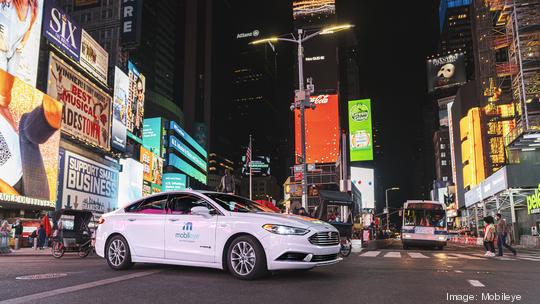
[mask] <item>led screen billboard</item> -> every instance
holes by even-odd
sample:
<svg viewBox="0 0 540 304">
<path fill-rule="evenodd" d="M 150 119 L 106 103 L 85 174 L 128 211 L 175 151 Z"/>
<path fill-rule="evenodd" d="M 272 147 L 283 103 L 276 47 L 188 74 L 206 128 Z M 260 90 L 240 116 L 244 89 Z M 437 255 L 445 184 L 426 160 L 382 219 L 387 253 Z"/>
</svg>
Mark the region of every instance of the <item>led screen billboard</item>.
<svg viewBox="0 0 540 304">
<path fill-rule="evenodd" d="M 145 78 L 131 61 L 128 61 L 128 71 L 129 85 L 128 100 L 127 123 L 127 130 L 135 137 L 141 139 L 142 137 L 142 131 L 144 115 L 145 86 Z"/>
<path fill-rule="evenodd" d="M 119 173 L 118 200 L 118 208 L 122 208 L 125 207 L 136 200 L 142 197 L 143 180 L 143 176 L 144 166 L 139 162 L 130 158 L 125 159 L 120 159 L 120 164 L 123 170 Z"/>
<path fill-rule="evenodd" d="M 162 158 L 156 155 L 147 149 L 141 146 L 140 153 L 141 162 L 143 165 L 143 196 L 149 195 L 153 193 L 161 192 L 162 184 L 163 160 Z"/>
<path fill-rule="evenodd" d="M 178 139 L 175 136 L 171 135 L 168 142 L 169 143 L 169 147 L 172 148 L 178 152 L 192 162 L 201 170 L 204 172 L 208 171 L 207 170 L 207 162 L 190 149 L 188 146 L 183 143 Z"/>
<path fill-rule="evenodd" d="M 339 127 L 338 102 L 338 96 L 334 94 L 332 95 L 324 95 L 312 96 L 311 101 L 315 103 L 316 107 L 314 110 L 310 109 L 305 109 L 306 146 L 306 157 L 307 163 L 332 163 L 337 161 L 339 153 L 339 140 L 340 136 Z M 300 111 L 295 109 L 295 152 L 297 156 L 301 156 L 301 126 Z"/>
<path fill-rule="evenodd" d="M 207 182 L 207 176 L 195 168 L 179 157 L 177 155 L 170 153 L 168 157 L 168 160 L 167 165 L 171 166 L 183 172 L 187 175 L 192 177 L 204 184 L 208 183 Z"/>
<path fill-rule="evenodd" d="M 149 150 L 156 155 L 163 156 L 163 122 L 162 118 L 150 118 L 144 119 L 143 128 L 143 146 Z"/>
<path fill-rule="evenodd" d="M 207 152 L 203 147 L 199 144 L 186 132 L 179 126 L 179 124 L 173 121 L 169 121 L 169 129 L 171 129 L 183 139 L 190 145 L 206 159 L 208 157 Z"/>
<path fill-rule="evenodd" d="M 350 145 L 350 161 L 368 161 L 373 160 L 373 145 L 372 126 L 371 99 L 363 99 L 361 100 L 357 100 L 349 101 L 348 108 L 349 133 Z"/>
<path fill-rule="evenodd" d="M 60 172 L 61 182 L 61 187 L 59 187 L 59 202 L 60 208 L 65 209 L 88 210 L 97 213 L 105 213 L 117 209 L 118 189 L 118 169 L 93 160 L 73 152 L 61 149 L 60 154 L 60 161 L 62 165 Z"/>
<path fill-rule="evenodd" d="M 111 97 L 65 63 L 52 53 L 50 55 L 47 92 L 51 97 L 55 98 L 64 103 L 64 111 L 62 117 L 62 131 L 90 144 L 98 146 L 106 150 L 110 149 L 110 125 Z"/>
<path fill-rule="evenodd" d="M 117 67 L 115 67 L 114 90 L 114 94 L 112 112 L 113 119 L 112 122 L 112 136 L 111 145 L 112 147 L 121 151 L 125 151 L 126 147 L 127 127 L 128 95 L 129 89 L 129 77 Z"/>
<path fill-rule="evenodd" d="M 27 5 L 22 1 L 1 1 L 0 6 L 0 69 L 4 70 L 32 86 L 36 85 L 37 72 L 39 55 L 44 0 L 27 1 Z M 25 16 L 23 21 L 16 16 Z"/>
<path fill-rule="evenodd" d="M 0 201 L 8 201 L 50 207 L 55 207 L 58 171 L 58 157 L 62 108 L 61 103 L 24 82 L 24 81 L 0 69 L 0 121 Z"/>
<path fill-rule="evenodd" d="M 44 27 L 43 28 L 43 35 L 52 43 L 62 50 L 64 53 L 78 61 L 80 60 L 82 28 L 67 14 L 53 1 L 46 1 L 43 20 Z"/>
<path fill-rule="evenodd" d="M 163 191 L 176 191 L 185 190 L 187 186 L 187 178 L 185 174 L 177 173 L 164 173 L 163 176 Z"/>
<path fill-rule="evenodd" d="M 354 188 L 360 193 L 361 197 L 362 208 L 366 209 L 370 209 L 374 208 L 375 204 L 374 187 L 374 170 L 372 169 L 355 167 L 351 167 L 351 183 Z"/>
<path fill-rule="evenodd" d="M 439 89 L 447 88 L 463 84 L 467 82 L 465 62 L 465 53 L 456 53 L 445 56 L 429 59 L 427 61 L 427 70 L 428 92 L 432 92 Z"/>
<path fill-rule="evenodd" d="M 270 157 L 266 156 L 254 156 L 252 159 L 250 164 L 246 164 L 246 156 L 242 156 L 242 161 L 243 165 L 242 168 L 242 172 L 245 176 L 250 174 L 250 170 L 249 166 L 251 165 L 251 173 L 255 176 L 269 176 L 270 174 Z"/>
<path fill-rule="evenodd" d="M 105 84 L 107 83 L 108 73 L 108 64 L 109 56 L 106 50 L 96 41 L 92 38 L 90 34 L 83 29 L 81 39 L 81 45 L 80 62 L 81 66 L 87 70 L 95 77 Z"/>
</svg>

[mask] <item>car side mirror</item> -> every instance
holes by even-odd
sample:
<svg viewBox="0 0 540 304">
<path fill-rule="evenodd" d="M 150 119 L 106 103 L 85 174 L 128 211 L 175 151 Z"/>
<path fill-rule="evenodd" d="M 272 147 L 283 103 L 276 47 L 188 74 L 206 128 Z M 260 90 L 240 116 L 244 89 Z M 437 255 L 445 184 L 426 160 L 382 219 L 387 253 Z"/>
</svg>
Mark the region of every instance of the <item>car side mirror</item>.
<svg viewBox="0 0 540 304">
<path fill-rule="evenodd" d="M 200 206 L 195 207 L 191 208 L 191 213 L 194 215 L 199 215 L 204 217 L 205 218 L 209 218 L 212 216 L 209 209 L 206 207 Z"/>
</svg>

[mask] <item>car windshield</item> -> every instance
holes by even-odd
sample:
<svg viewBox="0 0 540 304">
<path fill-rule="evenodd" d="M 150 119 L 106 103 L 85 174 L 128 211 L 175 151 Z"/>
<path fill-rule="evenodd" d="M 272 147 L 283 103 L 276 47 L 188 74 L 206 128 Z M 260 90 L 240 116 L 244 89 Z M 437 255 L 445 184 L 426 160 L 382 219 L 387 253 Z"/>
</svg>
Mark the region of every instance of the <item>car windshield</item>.
<svg viewBox="0 0 540 304">
<path fill-rule="evenodd" d="M 433 210 L 411 209 L 406 209 L 404 216 L 404 226 L 415 226 L 434 227 L 445 228 L 445 211 L 441 210 Z"/>
<path fill-rule="evenodd" d="M 216 193 L 206 193 L 206 195 L 212 199 L 217 203 L 223 208 L 228 211 L 233 212 L 247 213 L 266 212 L 272 212 L 271 210 L 255 202 L 238 196 L 226 194 Z"/>
</svg>

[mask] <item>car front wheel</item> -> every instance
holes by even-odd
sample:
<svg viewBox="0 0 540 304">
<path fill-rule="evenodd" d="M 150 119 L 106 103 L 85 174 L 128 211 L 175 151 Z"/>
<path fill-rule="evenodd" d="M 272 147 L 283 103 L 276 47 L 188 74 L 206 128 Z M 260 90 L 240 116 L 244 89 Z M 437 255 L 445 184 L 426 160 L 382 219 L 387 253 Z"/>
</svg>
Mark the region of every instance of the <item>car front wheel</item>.
<svg viewBox="0 0 540 304">
<path fill-rule="evenodd" d="M 227 260 L 228 268 L 232 275 L 241 279 L 250 280 L 262 277 L 267 273 L 265 252 L 261 245 L 254 237 L 248 236 L 240 236 L 233 240 L 228 249 Z"/>
<path fill-rule="evenodd" d="M 109 240 L 105 249 L 107 262 L 110 267 L 115 270 L 122 270 L 130 268 L 133 264 L 131 261 L 131 257 L 130 253 L 129 246 L 125 238 L 119 235 L 116 235 Z"/>
</svg>

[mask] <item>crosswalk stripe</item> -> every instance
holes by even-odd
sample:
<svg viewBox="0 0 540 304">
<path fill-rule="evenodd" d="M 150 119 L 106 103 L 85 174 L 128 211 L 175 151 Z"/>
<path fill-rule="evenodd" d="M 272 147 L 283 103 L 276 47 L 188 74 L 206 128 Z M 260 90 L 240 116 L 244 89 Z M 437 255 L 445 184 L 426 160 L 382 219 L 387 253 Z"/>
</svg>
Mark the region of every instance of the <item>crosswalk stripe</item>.
<svg viewBox="0 0 540 304">
<path fill-rule="evenodd" d="M 442 253 L 434 253 L 433 255 L 438 258 L 441 259 L 457 259 L 457 257 L 451 256 L 446 255 L 448 254 Z"/>
<path fill-rule="evenodd" d="M 481 281 L 475 280 L 468 280 L 469 283 L 474 287 L 485 287 L 485 285 L 480 282 Z"/>
<path fill-rule="evenodd" d="M 540 259 L 536 258 L 520 257 L 518 256 L 517 258 L 522 260 L 535 261 L 540 262 Z"/>
<path fill-rule="evenodd" d="M 401 258 L 401 256 L 400 252 L 389 252 L 385 254 L 384 257 L 391 258 Z"/>
<path fill-rule="evenodd" d="M 423 253 L 413 252 L 408 252 L 408 255 L 412 258 L 429 258 L 429 257 L 422 254 Z"/>
<path fill-rule="evenodd" d="M 450 255 L 455 256 L 459 258 L 465 259 L 476 260 L 485 260 L 484 258 L 468 255 L 456 253 L 449 253 Z"/>
<path fill-rule="evenodd" d="M 375 256 L 379 255 L 380 251 L 368 251 L 364 253 L 359 256 L 366 257 L 377 257 Z"/>
</svg>

